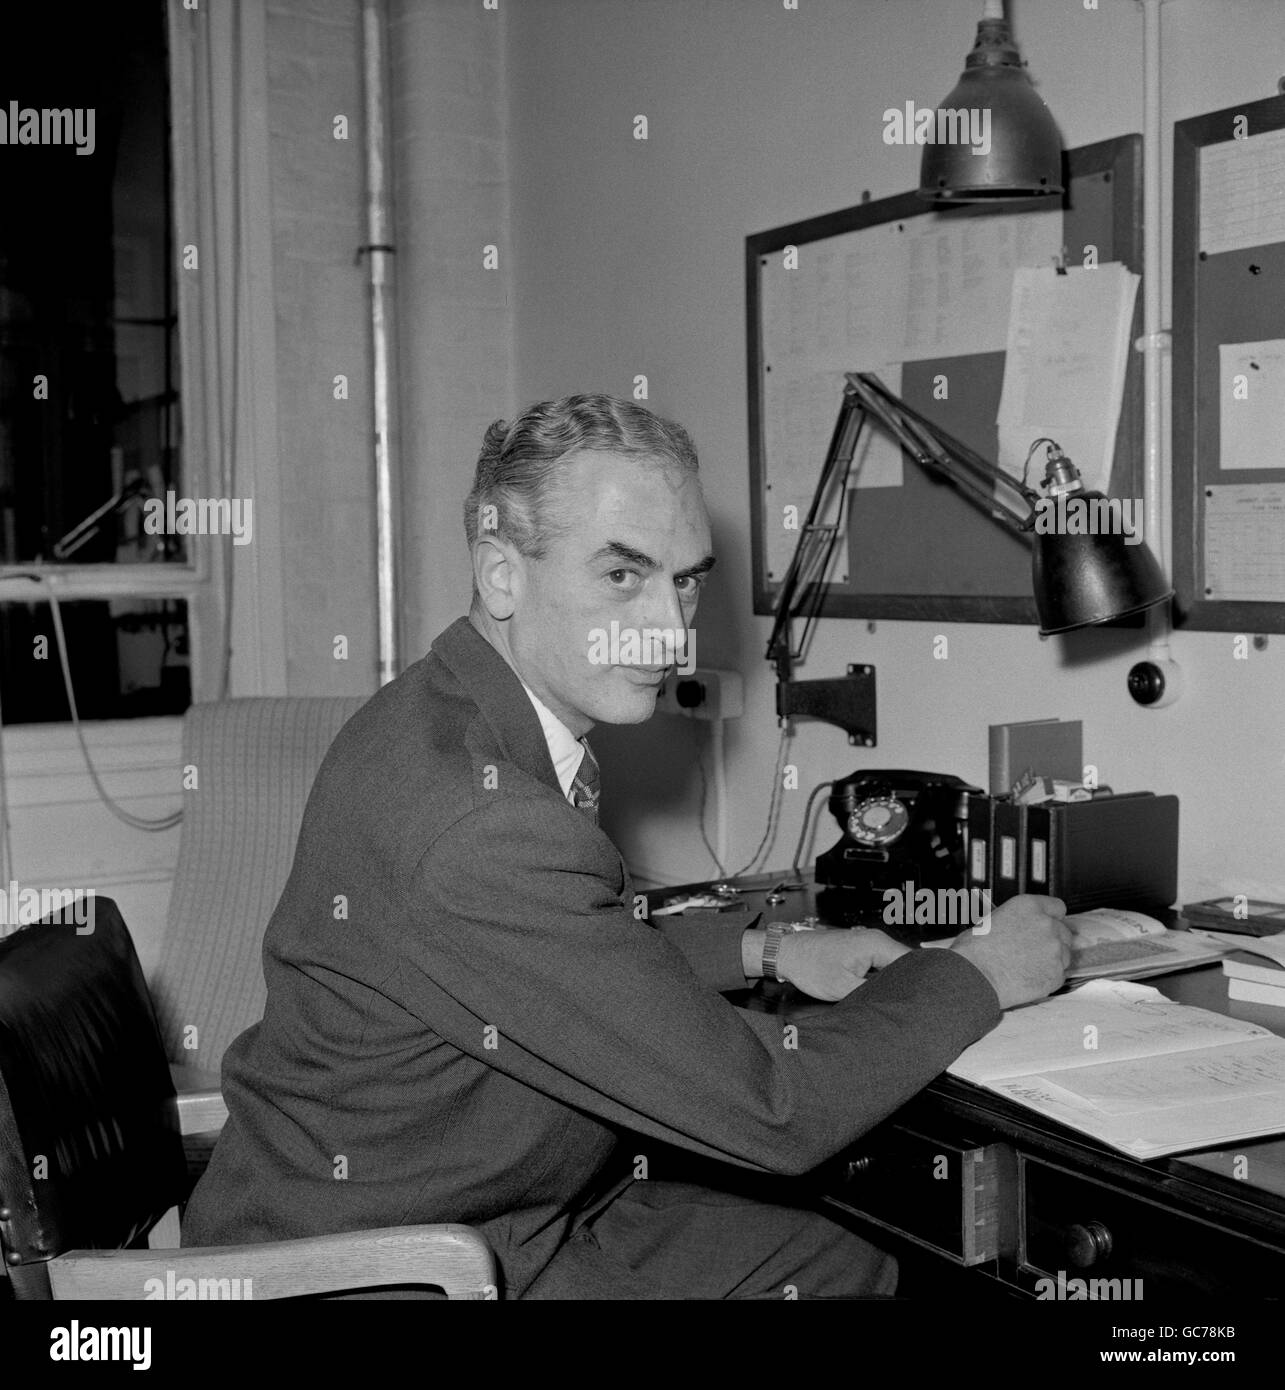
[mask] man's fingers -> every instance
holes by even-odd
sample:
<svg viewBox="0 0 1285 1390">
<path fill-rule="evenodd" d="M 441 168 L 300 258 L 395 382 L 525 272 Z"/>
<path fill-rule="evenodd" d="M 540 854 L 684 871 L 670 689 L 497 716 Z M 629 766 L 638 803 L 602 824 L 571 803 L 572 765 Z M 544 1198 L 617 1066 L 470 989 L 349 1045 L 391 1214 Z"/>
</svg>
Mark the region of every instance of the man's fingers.
<svg viewBox="0 0 1285 1390">
<path fill-rule="evenodd" d="M 864 933 L 864 943 L 868 949 L 871 968 L 883 968 L 908 952 L 910 948 L 899 943 L 878 929 L 867 929 Z"/>
</svg>

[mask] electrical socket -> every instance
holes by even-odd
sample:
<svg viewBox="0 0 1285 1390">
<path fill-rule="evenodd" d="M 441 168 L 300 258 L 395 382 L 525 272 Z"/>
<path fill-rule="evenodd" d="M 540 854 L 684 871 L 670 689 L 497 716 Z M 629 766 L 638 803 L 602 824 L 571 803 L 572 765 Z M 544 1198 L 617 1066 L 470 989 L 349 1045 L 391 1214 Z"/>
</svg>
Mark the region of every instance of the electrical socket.
<svg viewBox="0 0 1285 1390">
<path fill-rule="evenodd" d="M 656 713 L 713 721 L 740 717 L 744 710 L 743 681 L 739 672 L 696 668 L 690 675 L 671 672 L 662 685 L 658 693 L 655 708 Z"/>
</svg>

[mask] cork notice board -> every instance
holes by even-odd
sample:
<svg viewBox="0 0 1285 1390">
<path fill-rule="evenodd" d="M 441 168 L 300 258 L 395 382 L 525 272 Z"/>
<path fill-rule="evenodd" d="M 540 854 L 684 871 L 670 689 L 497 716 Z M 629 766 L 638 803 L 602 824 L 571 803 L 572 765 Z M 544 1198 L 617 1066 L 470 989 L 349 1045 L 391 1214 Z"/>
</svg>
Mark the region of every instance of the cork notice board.
<svg viewBox="0 0 1285 1390">
<path fill-rule="evenodd" d="M 1285 96 L 1278 96 L 1174 124 L 1173 541 L 1176 624 L 1202 630 L 1285 633 Z"/>
<path fill-rule="evenodd" d="M 1101 264 L 1117 261 L 1140 273 L 1140 137 L 1132 135 L 1067 152 L 1062 205 L 1051 209 L 1038 203 L 936 211 L 912 193 L 853 207 L 746 238 L 748 388 L 755 613 L 769 613 L 798 535 L 785 524 L 789 506 L 805 515 L 841 404 L 843 371 L 872 370 L 910 405 L 992 461 L 997 457 L 997 417 L 1003 380 L 1013 268 L 1048 265 L 1060 254 L 1077 266 L 1091 246 Z M 849 491 L 845 531 L 823 586 L 822 616 L 1035 623 L 1028 540 L 1001 527 L 966 497 L 903 455 L 876 427 L 866 426 L 857 455 L 857 485 Z M 1140 487 L 1142 410 L 1140 361 L 1130 353 L 1110 485 L 1112 495 L 1137 495 Z M 935 385 L 944 374 L 950 386 L 947 399 L 935 399 Z M 817 597 L 815 583 L 799 597 L 805 605 Z M 1140 295 L 1132 333 L 1140 331 Z"/>
</svg>

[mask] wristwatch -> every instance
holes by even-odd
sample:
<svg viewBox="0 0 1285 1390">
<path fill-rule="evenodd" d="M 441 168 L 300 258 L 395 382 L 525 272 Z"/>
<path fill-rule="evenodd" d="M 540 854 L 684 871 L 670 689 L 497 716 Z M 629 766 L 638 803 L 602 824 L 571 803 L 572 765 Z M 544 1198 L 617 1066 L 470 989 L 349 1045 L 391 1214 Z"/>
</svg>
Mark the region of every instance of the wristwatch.
<svg viewBox="0 0 1285 1390">
<path fill-rule="evenodd" d="M 762 973 L 764 978 L 779 982 L 784 982 L 778 971 L 778 959 L 781 942 L 784 935 L 792 934 L 811 929 L 808 925 L 793 923 L 778 923 L 771 924 L 767 927 L 762 960 Z"/>
</svg>

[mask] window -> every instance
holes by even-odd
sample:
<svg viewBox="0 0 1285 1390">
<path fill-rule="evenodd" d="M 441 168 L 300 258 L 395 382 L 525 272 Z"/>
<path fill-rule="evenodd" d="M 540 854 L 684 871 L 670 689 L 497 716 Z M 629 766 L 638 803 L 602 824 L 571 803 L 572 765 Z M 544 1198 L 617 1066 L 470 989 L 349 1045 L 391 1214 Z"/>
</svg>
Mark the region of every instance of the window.
<svg viewBox="0 0 1285 1390">
<path fill-rule="evenodd" d="M 183 489 L 165 5 L 153 0 L 122 5 L 9 6 L 0 56 L 0 553 L 0 687 L 5 723 L 67 720 L 69 714 L 47 594 L 15 571 L 46 576 L 69 601 L 62 613 L 81 712 L 90 719 L 180 713 L 191 700 L 187 593 L 201 579 L 181 536 L 148 534 L 144 505 Z"/>
</svg>

